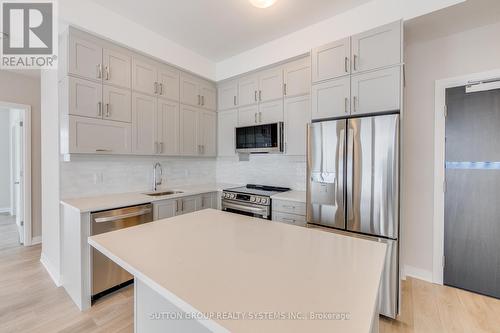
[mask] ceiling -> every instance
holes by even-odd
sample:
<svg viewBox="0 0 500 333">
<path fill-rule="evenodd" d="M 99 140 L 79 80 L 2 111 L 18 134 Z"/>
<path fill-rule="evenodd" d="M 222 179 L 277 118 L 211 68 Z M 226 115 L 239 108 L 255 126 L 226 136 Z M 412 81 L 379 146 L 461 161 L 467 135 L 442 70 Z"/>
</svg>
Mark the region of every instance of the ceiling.
<svg viewBox="0 0 500 333">
<path fill-rule="evenodd" d="M 279 0 L 271 7 L 264 9 L 253 7 L 248 0 L 101 0 L 92 1 L 129 19 L 215 62 L 225 59 L 333 16 L 370 1 L 371 0 Z"/>
<path fill-rule="evenodd" d="M 468 1 L 410 20 L 405 23 L 405 39 L 412 42 L 434 39 L 458 33 L 479 27 L 500 22 L 500 0 L 468 0 Z"/>
</svg>

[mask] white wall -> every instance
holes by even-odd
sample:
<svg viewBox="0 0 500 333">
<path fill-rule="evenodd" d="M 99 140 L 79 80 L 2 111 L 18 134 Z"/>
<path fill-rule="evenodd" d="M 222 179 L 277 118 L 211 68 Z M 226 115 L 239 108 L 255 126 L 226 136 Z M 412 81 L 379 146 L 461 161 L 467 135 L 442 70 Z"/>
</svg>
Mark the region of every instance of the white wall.
<svg viewBox="0 0 500 333">
<path fill-rule="evenodd" d="M 433 231 L 434 149 L 434 109 L 435 81 L 448 78 L 496 69 L 500 69 L 500 23 L 498 23 L 435 39 L 426 40 L 419 37 L 417 41 L 408 38 L 406 49 L 406 106 L 403 157 L 405 168 L 405 186 L 403 194 L 404 214 L 403 254 L 407 272 L 428 279 L 432 278 Z"/>
<path fill-rule="evenodd" d="M 465 0 L 372 0 L 372 1 L 318 23 L 265 44 L 225 60 L 221 61 L 216 64 L 217 81 L 225 79 L 309 52 L 311 48 L 319 46 L 375 27 L 402 19 L 406 20 L 415 17 L 464 1 Z"/>
<path fill-rule="evenodd" d="M 10 160 L 10 113 L 8 109 L 0 109 L 0 213 L 11 209 L 10 187 L 10 167 L 11 169 Z"/>
<path fill-rule="evenodd" d="M 88 0 L 66 0 L 58 2 L 59 6 L 59 16 L 63 23 L 70 24 L 134 49 L 175 65 L 209 79 L 215 80 L 215 63 L 204 57 L 180 45 L 175 43 L 156 33 L 132 21 Z"/>
<path fill-rule="evenodd" d="M 32 217 L 32 237 L 37 237 L 41 235 L 41 167 L 40 160 L 41 156 L 40 133 L 40 80 L 35 77 L 27 76 L 0 70 L 0 101 L 14 103 L 29 105 L 31 106 L 32 120 L 31 146 L 32 152 Z"/>
<path fill-rule="evenodd" d="M 53 70 L 41 70 L 41 105 L 42 113 L 41 122 L 42 130 L 41 137 L 42 157 L 41 162 L 42 168 L 41 172 L 42 176 L 42 251 L 41 260 L 57 284 L 59 284 L 60 274 L 60 220 L 59 159 L 59 121 L 58 98 L 58 80 L 57 71 Z"/>
</svg>

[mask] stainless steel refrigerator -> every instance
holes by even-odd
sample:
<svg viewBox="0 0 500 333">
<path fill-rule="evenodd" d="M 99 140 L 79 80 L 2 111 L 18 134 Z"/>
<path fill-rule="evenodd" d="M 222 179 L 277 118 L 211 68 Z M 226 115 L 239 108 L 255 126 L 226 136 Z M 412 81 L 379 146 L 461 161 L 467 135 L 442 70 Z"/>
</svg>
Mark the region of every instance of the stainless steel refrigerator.
<svg viewBox="0 0 500 333">
<path fill-rule="evenodd" d="M 398 240 L 399 230 L 399 114 L 394 114 L 335 120 L 312 123 L 308 126 L 307 191 L 307 223 L 334 228 L 354 237 L 366 238 L 386 243 L 388 247 L 385 266 L 380 289 L 380 314 L 395 318 L 399 309 L 399 297 L 400 293 L 398 256 L 399 252 Z"/>
</svg>

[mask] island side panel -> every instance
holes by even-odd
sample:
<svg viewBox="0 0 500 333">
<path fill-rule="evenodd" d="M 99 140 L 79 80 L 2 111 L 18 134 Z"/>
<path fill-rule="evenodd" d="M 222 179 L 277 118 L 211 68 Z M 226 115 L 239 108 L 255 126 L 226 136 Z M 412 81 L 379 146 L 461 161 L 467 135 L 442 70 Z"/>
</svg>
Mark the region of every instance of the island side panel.
<svg viewBox="0 0 500 333">
<path fill-rule="evenodd" d="M 82 213 L 78 210 L 66 205 L 62 205 L 62 284 L 68 294 L 81 311 L 87 310 L 91 306 L 90 293 L 90 248 L 86 241 L 90 233 L 90 213 Z"/>
<path fill-rule="evenodd" d="M 139 279 L 135 277 L 134 284 L 134 296 L 135 300 L 134 309 L 134 317 L 135 333 L 156 333 L 173 332 L 196 333 L 202 333 L 215 332 L 204 326 L 200 322 L 196 320 L 168 319 L 170 315 L 182 316 L 186 313 L 165 298 L 149 287 Z"/>
</svg>

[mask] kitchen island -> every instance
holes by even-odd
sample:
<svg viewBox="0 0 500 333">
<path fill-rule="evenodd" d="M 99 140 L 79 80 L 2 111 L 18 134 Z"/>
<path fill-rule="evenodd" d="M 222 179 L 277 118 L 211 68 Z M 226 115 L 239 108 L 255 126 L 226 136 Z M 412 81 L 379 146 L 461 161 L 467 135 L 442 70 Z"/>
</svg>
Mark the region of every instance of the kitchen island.
<svg viewBox="0 0 500 333">
<path fill-rule="evenodd" d="M 136 332 L 359 332 L 378 332 L 378 293 L 386 250 L 385 244 L 219 211 L 208 209 L 192 213 L 100 235 L 90 237 L 88 243 L 135 276 L 135 320 Z"/>
</svg>

